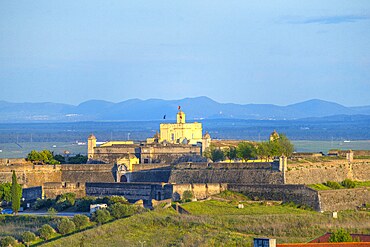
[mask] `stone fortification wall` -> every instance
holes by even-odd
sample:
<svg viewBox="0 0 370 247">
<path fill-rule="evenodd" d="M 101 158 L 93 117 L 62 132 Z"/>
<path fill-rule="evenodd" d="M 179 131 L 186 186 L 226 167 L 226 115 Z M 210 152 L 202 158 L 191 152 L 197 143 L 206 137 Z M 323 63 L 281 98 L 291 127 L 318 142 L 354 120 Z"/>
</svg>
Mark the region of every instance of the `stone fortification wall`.
<svg viewBox="0 0 370 247">
<path fill-rule="evenodd" d="M 158 170 L 167 170 L 171 169 L 171 165 L 167 164 L 137 164 L 133 165 L 133 170 L 134 172 L 138 171 L 153 170 L 151 169 Z"/>
<path fill-rule="evenodd" d="M 152 199 L 159 200 L 168 199 L 172 197 L 172 185 L 168 184 L 152 183 L 86 183 L 86 195 L 91 196 L 97 196 L 97 197 L 114 195 L 123 196 L 132 203 L 138 200 L 143 200 L 145 204 L 150 204 Z"/>
<path fill-rule="evenodd" d="M 125 145 L 116 145 L 105 147 L 95 147 L 94 150 L 93 160 L 98 160 L 102 161 L 106 163 L 114 163 L 119 159 L 128 155 L 129 154 L 139 155 L 140 151 L 138 145 L 132 144 L 133 145 L 127 144 Z"/>
<path fill-rule="evenodd" d="M 125 175 L 128 183 L 129 182 L 150 182 L 154 183 L 158 182 L 160 183 L 162 182 L 167 183 L 171 174 L 171 170 L 170 169 L 164 170 L 166 169 L 155 169 L 151 170 L 146 170 L 134 172 L 126 173 Z"/>
<path fill-rule="evenodd" d="M 34 201 L 38 199 L 39 198 L 41 199 L 43 196 L 43 191 L 42 186 L 35 186 L 37 187 L 22 188 L 22 198 L 24 198 L 26 202 L 27 201 Z"/>
<path fill-rule="evenodd" d="M 15 164 L 20 164 L 18 165 L 25 164 L 29 164 L 31 163 L 26 160 L 27 159 L 21 158 L 13 158 L 11 159 L 6 158 L 0 159 L 0 165 Z"/>
<path fill-rule="evenodd" d="M 226 183 L 271 184 L 284 184 L 284 173 L 274 169 L 271 163 L 184 163 L 175 166 L 171 173 L 169 180 L 170 183 Z"/>
<path fill-rule="evenodd" d="M 358 188 L 354 189 L 344 189 L 336 190 L 322 191 L 318 191 L 318 194 L 320 202 L 320 211 L 337 211 L 342 210 L 355 209 L 363 204 L 370 203 L 370 191 L 366 188 Z"/>
<path fill-rule="evenodd" d="M 324 162 L 306 163 L 302 163 L 288 164 L 288 168 L 285 175 L 287 184 L 308 184 L 323 183 L 329 181 L 335 181 L 340 182 L 348 178 L 352 180 L 366 181 L 370 180 L 370 160 L 355 160 L 349 164 L 347 160 L 335 160 L 337 161 Z"/>
<path fill-rule="evenodd" d="M 297 204 L 302 204 L 307 205 L 316 210 L 320 212 L 320 207 L 318 195 L 318 192 L 303 185 L 263 185 L 241 184 L 228 184 L 228 190 L 242 193 L 253 199 L 254 197 L 255 199 L 276 200 L 286 202 L 293 202 Z"/>
<path fill-rule="evenodd" d="M 76 197 L 79 198 L 83 197 L 86 195 L 85 190 L 85 184 L 83 183 L 78 183 L 58 182 L 48 182 L 50 183 L 45 183 L 43 186 L 43 192 L 45 197 L 48 198 L 54 198 L 59 195 L 67 193 L 72 193 L 76 194 Z"/>
<path fill-rule="evenodd" d="M 58 181 L 78 182 L 82 183 L 89 182 L 115 182 L 115 168 L 113 164 L 83 164 L 81 165 L 67 164 L 61 166 L 61 180 Z"/>
<path fill-rule="evenodd" d="M 227 184 L 222 184 L 217 183 L 213 184 L 174 184 L 173 187 L 173 194 L 172 198 L 176 201 L 177 201 L 182 198 L 184 192 L 187 191 L 191 191 L 196 199 L 204 199 L 209 197 L 209 196 L 218 194 L 222 192 L 223 191 L 227 190 L 228 187 Z"/>
<path fill-rule="evenodd" d="M 24 188 L 28 187 L 39 186 L 46 182 L 61 181 L 61 170 L 60 165 L 35 165 L 29 162 L 24 162 L 24 160 L 20 160 L 23 162 L 19 163 L 14 162 L 8 163 L 4 163 L 0 164 L 0 183 L 7 182 L 11 182 L 12 176 L 12 171 L 15 171 L 18 181 L 18 183 L 22 184 Z"/>
</svg>

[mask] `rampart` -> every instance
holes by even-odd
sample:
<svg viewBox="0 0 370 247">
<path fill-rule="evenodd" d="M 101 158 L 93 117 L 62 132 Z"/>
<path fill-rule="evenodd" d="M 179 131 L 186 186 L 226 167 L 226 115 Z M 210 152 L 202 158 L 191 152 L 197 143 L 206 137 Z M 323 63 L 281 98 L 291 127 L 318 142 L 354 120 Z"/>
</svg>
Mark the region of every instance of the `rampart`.
<svg viewBox="0 0 370 247">
<path fill-rule="evenodd" d="M 318 192 L 303 185 L 270 185 L 266 184 L 264 185 L 242 184 L 229 184 L 227 188 L 231 191 L 242 193 L 253 199 L 276 200 L 286 202 L 293 202 L 297 204 L 302 204 L 307 205 L 315 210 L 320 211 L 320 207 L 318 195 Z"/>
<path fill-rule="evenodd" d="M 75 193 L 77 198 L 83 197 L 86 195 L 85 190 L 85 184 L 83 183 L 79 183 L 59 182 L 47 182 L 49 183 L 44 183 L 43 188 L 43 193 L 46 198 L 54 198 L 59 195 L 67 193 Z"/>
<path fill-rule="evenodd" d="M 12 173 L 14 170 L 17 176 L 18 183 L 22 184 L 24 188 L 28 187 L 39 186 L 46 182 L 61 181 L 61 169 L 60 165 L 36 165 L 26 161 L 25 159 L 0 159 L 0 182 L 11 182 L 12 177 Z"/>
<path fill-rule="evenodd" d="M 42 186 L 37 186 L 35 187 L 23 188 L 22 191 L 22 198 L 24 198 L 26 202 L 30 201 L 34 201 L 38 199 L 39 198 L 43 198 L 43 190 Z"/>
<path fill-rule="evenodd" d="M 334 190 L 322 191 L 318 191 L 318 195 L 320 203 L 320 211 L 335 211 L 351 209 L 355 209 L 358 207 L 370 202 L 370 191 L 366 188 L 357 188 L 353 189 L 344 189 Z"/>
<path fill-rule="evenodd" d="M 61 171 L 62 173 L 60 181 L 65 181 L 77 183 L 78 182 L 82 183 L 89 182 L 115 182 L 115 169 L 114 165 L 110 164 L 86 164 L 78 165 L 70 164 L 61 165 Z"/>
<path fill-rule="evenodd" d="M 226 183 L 259 184 L 284 184 L 284 173 L 276 169 L 273 164 L 269 163 L 184 163 L 175 166 L 172 170 L 169 180 L 170 183 Z"/>
<path fill-rule="evenodd" d="M 354 160 L 353 162 L 349 162 L 346 160 L 335 160 L 333 161 L 321 162 L 309 163 L 311 162 L 289 164 L 285 176 L 286 184 L 310 184 L 323 183 L 329 181 L 335 181 L 340 182 L 348 178 L 348 179 L 362 181 L 370 181 L 370 160 Z"/>
</svg>

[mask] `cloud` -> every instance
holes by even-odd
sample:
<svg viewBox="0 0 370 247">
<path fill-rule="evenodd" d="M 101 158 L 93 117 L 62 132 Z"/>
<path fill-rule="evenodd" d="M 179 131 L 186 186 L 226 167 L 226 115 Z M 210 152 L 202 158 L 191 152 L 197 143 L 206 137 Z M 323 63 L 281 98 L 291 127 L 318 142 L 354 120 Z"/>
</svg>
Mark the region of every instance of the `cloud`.
<svg viewBox="0 0 370 247">
<path fill-rule="evenodd" d="M 283 22 L 291 24 L 334 24 L 347 23 L 351 23 L 360 21 L 369 20 L 370 18 L 369 16 L 351 15 L 340 15 L 338 16 L 332 16 L 312 17 L 287 17 L 283 18 Z"/>
</svg>

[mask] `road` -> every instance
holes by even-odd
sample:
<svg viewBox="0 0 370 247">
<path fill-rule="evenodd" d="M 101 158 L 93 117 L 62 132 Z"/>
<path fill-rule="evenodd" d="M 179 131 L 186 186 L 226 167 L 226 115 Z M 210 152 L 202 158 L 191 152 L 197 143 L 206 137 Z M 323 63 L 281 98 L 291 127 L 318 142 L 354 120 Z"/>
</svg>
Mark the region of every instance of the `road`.
<svg viewBox="0 0 370 247">
<path fill-rule="evenodd" d="M 41 211 L 43 212 L 37 211 L 25 211 L 23 212 L 19 212 L 18 215 L 25 215 L 42 216 L 50 216 L 51 214 L 46 211 Z M 55 216 L 66 217 L 72 217 L 77 214 L 81 214 L 89 216 L 89 213 L 87 212 L 59 212 L 55 214 Z"/>
</svg>

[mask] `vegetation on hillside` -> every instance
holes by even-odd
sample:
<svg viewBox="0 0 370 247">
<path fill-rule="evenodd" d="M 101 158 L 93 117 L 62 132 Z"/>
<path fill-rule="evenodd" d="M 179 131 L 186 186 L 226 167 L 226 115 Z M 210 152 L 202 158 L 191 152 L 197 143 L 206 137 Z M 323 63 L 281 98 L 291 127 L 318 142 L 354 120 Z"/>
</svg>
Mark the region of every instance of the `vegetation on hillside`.
<svg viewBox="0 0 370 247">
<path fill-rule="evenodd" d="M 370 187 L 370 181 L 353 181 L 349 179 L 345 179 L 345 180 L 339 183 L 340 182 L 331 181 L 327 181 L 326 183 L 312 184 L 307 186 L 309 187 L 316 190 L 323 190 L 342 189 L 347 189 L 363 187 Z"/>
<path fill-rule="evenodd" d="M 43 245 L 44 246 L 78 246 L 82 243 L 86 246 L 104 246 L 108 243 L 112 246 L 140 246 L 140 243 L 145 243 L 145 246 L 249 246 L 252 242 L 253 237 L 269 237 L 276 238 L 278 243 L 287 242 L 306 242 L 327 232 L 331 232 L 342 227 L 353 233 L 370 233 L 370 214 L 366 212 L 347 211 L 339 213 L 338 219 L 334 219 L 327 214 L 295 208 L 288 205 L 270 206 L 258 204 L 249 205 L 245 204 L 245 208 L 241 209 L 237 208 L 237 202 L 217 201 L 212 201 L 193 202 L 182 204 L 185 209 L 189 211 L 192 215 L 182 215 L 175 212 L 172 208 L 164 209 L 158 208 L 153 211 L 137 214 L 131 217 L 111 222 L 98 227 L 74 234 Z"/>
</svg>

